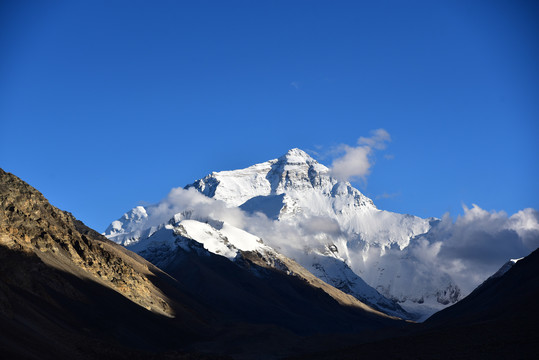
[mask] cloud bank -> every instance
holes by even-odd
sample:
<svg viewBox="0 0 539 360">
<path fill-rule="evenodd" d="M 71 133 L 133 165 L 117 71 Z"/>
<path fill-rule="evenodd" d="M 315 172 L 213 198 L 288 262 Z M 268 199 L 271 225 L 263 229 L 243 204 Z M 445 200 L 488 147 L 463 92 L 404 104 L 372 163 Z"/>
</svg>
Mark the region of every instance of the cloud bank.
<svg viewBox="0 0 539 360">
<path fill-rule="evenodd" d="M 165 198 L 155 205 L 146 207 L 148 218 L 136 225 L 139 230 L 166 223 L 176 214 L 187 213 L 190 219 L 206 222 L 213 220 L 222 221 L 260 237 L 266 243 L 277 250 L 287 254 L 292 257 L 298 259 L 305 255 L 305 247 L 324 246 L 333 238 L 341 235 L 340 225 L 333 218 L 318 216 L 298 219 L 298 222 L 291 223 L 276 221 L 259 212 L 252 214 L 244 211 L 237 207 L 229 207 L 225 202 L 207 197 L 193 188 L 187 189 L 173 188 Z"/>
<path fill-rule="evenodd" d="M 371 137 L 360 137 L 357 142 L 358 146 L 354 147 L 342 144 L 339 148 L 340 152 L 345 152 L 342 156 L 334 160 L 331 167 L 332 176 L 342 181 L 359 180 L 364 180 L 366 176 L 370 173 L 370 169 L 372 165 L 371 157 L 374 150 L 384 149 L 387 142 L 391 141 L 390 133 L 383 129 L 378 129 L 371 132 Z"/>
<path fill-rule="evenodd" d="M 455 222 L 448 213 L 429 232 L 410 244 L 410 253 L 429 269 L 440 268 L 451 276 L 461 288 L 466 295 L 500 268 L 508 260 L 526 256 L 539 247 L 539 212 L 530 208 L 518 212 L 510 217 L 505 212 L 487 211 L 474 204 L 471 209 L 464 206 L 464 215 L 458 216 Z"/>
<path fill-rule="evenodd" d="M 504 212 L 487 211 L 474 204 L 471 208 L 464 207 L 464 214 L 454 219 L 448 214 L 436 222 L 428 232 L 411 240 L 409 246 L 404 249 L 370 246 L 364 248 L 348 243 L 348 250 L 364 258 L 365 265 L 401 262 L 404 259 L 411 259 L 394 268 L 400 271 L 405 271 L 406 284 L 393 284 L 406 290 L 407 284 L 424 283 L 433 282 L 432 286 L 437 286 L 438 280 L 450 276 L 460 288 L 464 297 L 510 259 L 524 257 L 539 247 L 539 212 L 531 208 L 522 210 L 510 216 Z M 275 221 L 261 213 L 249 214 L 236 207 L 228 207 L 224 202 L 207 197 L 192 189 L 175 188 L 158 204 L 147 208 L 149 216 L 145 223 L 140 225 L 144 228 L 165 223 L 175 214 L 188 211 L 190 218 L 202 221 L 215 220 L 224 221 L 262 238 L 265 243 L 301 263 L 303 257 L 308 256 L 306 249 L 339 242 L 344 245 L 346 236 L 335 219 L 322 216 L 296 218 L 297 222 Z"/>
</svg>

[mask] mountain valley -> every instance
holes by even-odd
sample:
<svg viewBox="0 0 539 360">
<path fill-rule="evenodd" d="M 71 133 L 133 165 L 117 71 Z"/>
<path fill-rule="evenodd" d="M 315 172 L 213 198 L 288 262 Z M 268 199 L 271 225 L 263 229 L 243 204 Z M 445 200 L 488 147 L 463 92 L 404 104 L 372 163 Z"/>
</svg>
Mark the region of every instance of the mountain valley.
<svg viewBox="0 0 539 360">
<path fill-rule="evenodd" d="M 332 171 L 299 149 L 292 149 L 280 158 L 239 170 L 215 172 L 185 187 L 175 188 L 158 204 L 135 207 L 110 224 L 102 235 L 50 204 L 40 192 L 13 175 L 0 169 L 0 351 L 3 358 L 24 359 L 295 359 L 372 358 L 515 358 L 533 358 L 539 339 L 534 325 L 539 319 L 535 303 L 539 293 L 538 252 L 508 262 L 471 292 L 444 267 L 424 261 L 425 255 L 440 250 L 439 233 L 445 234 L 445 219 L 422 218 L 379 210 L 371 200 L 350 184 L 333 177 Z M 529 222 L 516 229 L 533 245 L 539 236 Z"/>
</svg>

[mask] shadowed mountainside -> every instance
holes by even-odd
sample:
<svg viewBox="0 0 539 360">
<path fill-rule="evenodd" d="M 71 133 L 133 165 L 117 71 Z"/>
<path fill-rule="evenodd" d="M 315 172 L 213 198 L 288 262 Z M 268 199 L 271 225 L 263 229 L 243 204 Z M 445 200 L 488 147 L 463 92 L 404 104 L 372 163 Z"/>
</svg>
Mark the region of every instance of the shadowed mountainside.
<svg viewBox="0 0 539 360">
<path fill-rule="evenodd" d="M 0 348 L 3 353 L 12 354 L 17 358 L 64 358 L 127 357 L 136 350 L 152 350 L 184 346 L 201 338 L 203 333 L 210 333 L 207 319 L 201 316 L 205 311 L 195 301 L 176 291 L 172 300 L 162 289 L 169 292 L 174 289 L 174 282 L 170 277 L 142 258 L 111 242 L 76 219 L 70 214 L 54 207 L 36 190 L 15 176 L 0 170 Z M 176 340 L 167 334 L 176 333 Z"/>
<path fill-rule="evenodd" d="M 426 321 L 427 325 L 447 326 L 464 323 L 482 323 L 506 321 L 516 323 L 525 323 L 535 320 L 539 320 L 539 248 L 516 263 L 502 276 L 489 278 L 464 299 L 458 303 L 433 315 Z M 536 335 L 539 341 L 539 330 Z"/>
<path fill-rule="evenodd" d="M 539 319 L 539 249 L 519 261 L 504 275 L 488 279 L 468 296 L 456 304 L 435 314 L 425 322 L 401 331 L 391 331 L 376 338 L 362 338 L 352 337 L 348 340 L 357 345 L 338 348 L 334 347 L 332 351 L 293 357 L 297 359 L 356 359 L 360 353 L 363 358 L 419 359 L 534 359 L 539 352 L 539 331 L 537 327 Z"/>
</svg>

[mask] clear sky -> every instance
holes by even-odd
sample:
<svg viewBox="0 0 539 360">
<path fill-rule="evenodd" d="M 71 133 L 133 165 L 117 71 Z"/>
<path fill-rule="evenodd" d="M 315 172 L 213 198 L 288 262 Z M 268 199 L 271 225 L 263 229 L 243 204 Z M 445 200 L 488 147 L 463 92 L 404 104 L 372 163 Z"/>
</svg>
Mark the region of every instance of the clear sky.
<svg viewBox="0 0 539 360">
<path fill-rule="evenodd" d="M 335 149 L 343 144 L 355 146 L 359 137 L 381 128 L 391 135 L 391 143 L 374 154 L 372 171 L 368 179 L 354 184 L 380 208 L 424 217 L 461 214 L 461 205 L 474 203 L 488 210 L 505 210 L 510 214 L 527 207 L 539 208 L 539 2 L 535 1 L 52 1 L 3 1 L 0 5 L 0 166 L 38 188 L 50 201 L 100 231 L 127 210 L 143 202 L 156 203 L 173 187 L 183 186 L 211 172 L 241 168 L 281 156 L 290 148 L 301 147 L 329 166 Z"/>
</svg>

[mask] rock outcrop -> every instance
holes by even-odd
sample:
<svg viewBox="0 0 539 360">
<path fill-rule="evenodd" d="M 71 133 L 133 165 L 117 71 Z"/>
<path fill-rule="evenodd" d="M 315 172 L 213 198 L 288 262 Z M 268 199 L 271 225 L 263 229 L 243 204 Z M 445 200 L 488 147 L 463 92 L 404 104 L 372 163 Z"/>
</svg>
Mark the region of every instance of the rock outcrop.
<svg viewBox="0 0 539 360">
<path fill-rule="evenodd" d="M 39 259 L 43 264 L 74 275 L 80 278 L 96 282 L 118 292 L 135 303 L 151 311 L 168 316 L 175 316 L 164 294 L 151 283 L 147 276 L 153 276 L 152 265 L 143 259 L 112 242 L 74 218 L 70 213 L 62 211 L 51 205 L 42 194 L 15 176 L 0 169 L 0 244 L 3 248 L 22 253 L 31 258 Z M 16 271 L 18 264 L 10 264 L 9 259 L 2 259 L 2 280 L 14 285 L 30 287 L 34 273 Z M 53 286 L 65 286 L 60 283 Z M 40 271 L 38 266 L 34 271 Z"/>
</svg>

